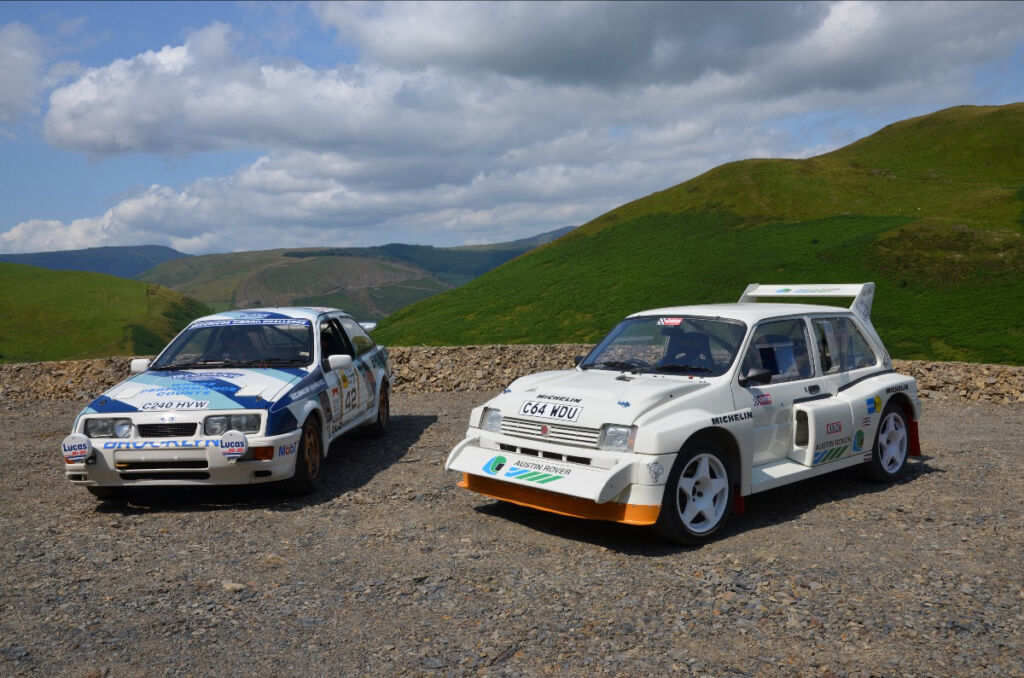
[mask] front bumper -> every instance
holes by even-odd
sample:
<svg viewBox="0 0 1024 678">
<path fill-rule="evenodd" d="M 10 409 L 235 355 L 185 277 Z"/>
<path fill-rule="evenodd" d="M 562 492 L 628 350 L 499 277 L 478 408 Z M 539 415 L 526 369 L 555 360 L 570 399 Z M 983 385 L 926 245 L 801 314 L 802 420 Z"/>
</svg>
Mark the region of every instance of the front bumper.
<svg viewBox="0 0 1024 678">
<path fill-rule="evenodd" d="M 641 525 L 654 524 L 659 514 L 667 473 L 676 455 L 654 456 L 604 452 L 561 445 L 544 444 L 532 440 L 527 443 L 537 454 L 521 454 L 523 440 L 498 434 L 484 437 L 475 434 L 478 430 L 471 429 L 468 437 L 457 445 L 448 457 L 444 468 L 464 473 L 459 486 L 491 497 L 564 515 Z"/>
<path fill-rule="evenodd" d="M 114 487 L 234 485 L 272 482 L 293 476 L 300 432 L 296 430 L 279 436 L 245 436 L 249 452 L 237 460 L 232 460 L 221 445 L 221 438 L 215 437 L 147 440 L 131 439 L 87 439 L 90 448 L 85 460 L 65 464 L 65 477 L 74 485 Z M 271 446 L 273 457 L 266 460 L 251 459 L 252 449 Z"/>
<path fill-rule="evenodd" d="M 548 491 L 513 484 L 479 476 L 463 473 L 463 477 L 458 486 L 492 498 L 567 516 L 589 519 L 616 522 L 633 525 L 651 525 L 657 522 L 662 506 L 612 502 L 601 503 Z"/>
</svg>

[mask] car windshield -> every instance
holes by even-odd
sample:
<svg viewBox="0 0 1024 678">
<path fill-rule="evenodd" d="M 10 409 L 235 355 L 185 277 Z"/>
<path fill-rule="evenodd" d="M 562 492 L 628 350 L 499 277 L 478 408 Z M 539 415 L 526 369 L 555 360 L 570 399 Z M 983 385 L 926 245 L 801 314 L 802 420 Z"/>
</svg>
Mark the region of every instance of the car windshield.
<svg viewBox="0 0 1024 678">
<path fill-rule="evenodd" d="M 734 360 L 746 330 L 745 324 L 735 320 L 679 316 L 646 316 L 626 319 L 620 323 L 597 345 L 580 365 L 580 369 L 599 369 L 654 373 L 717 376 L 725 373 Z"/>
<path fill-rule="evenodd" d="M 216 320 L 196 322 L 179 335 L 152 364 L 151 369 L 161 370 L 195 368 L 234 367 L 296 367 L 309 365 L 312 361 L 312 341 L 311 322 L 301 319 L 266 319 L 258 321 L 234 320 Z"/>
</svg>

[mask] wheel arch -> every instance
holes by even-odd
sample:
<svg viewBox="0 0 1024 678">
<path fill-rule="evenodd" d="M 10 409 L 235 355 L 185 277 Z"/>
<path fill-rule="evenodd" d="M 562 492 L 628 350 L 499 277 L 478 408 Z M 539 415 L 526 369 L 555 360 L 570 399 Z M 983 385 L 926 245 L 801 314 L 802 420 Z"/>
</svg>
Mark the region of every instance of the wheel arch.
<svg viewBox="0 0 1024 678">
<path fill-rule="evenodd" d="M 318 428 L 320 435 L 320 457 L 324 459 L 327 455 L 328 446 L 325 419 L 319 407 L 314 405 L 306 411 L 300 425 L 300 431 L 310 419 L 313 419 L 315 424 Z"/>
<path fill-rule="evenodd" d="M 921 456 L 920 440 L 919 435 L 917 409 L 908 395 L 904 393 L 896 393 L 889 398 L 887 405 L 891 403 L 900 408 L 906 418 L 910 437 L 908 448 L 908 454 L 911 456 Z"/>
<path fill-rule="evenodd" d="M 739 444 L 735 437 L 728 431 L 723 428 L 711 426 L 694 431 L 684 442 L 680 450 L 692 443 L 701 440 L 709 440 L 722 449 L 726 456 L 734 477 L 734 482 L 738 485 L 742 485 L 742 477 L 748 471 L 743 467 Z"/>
</svg>

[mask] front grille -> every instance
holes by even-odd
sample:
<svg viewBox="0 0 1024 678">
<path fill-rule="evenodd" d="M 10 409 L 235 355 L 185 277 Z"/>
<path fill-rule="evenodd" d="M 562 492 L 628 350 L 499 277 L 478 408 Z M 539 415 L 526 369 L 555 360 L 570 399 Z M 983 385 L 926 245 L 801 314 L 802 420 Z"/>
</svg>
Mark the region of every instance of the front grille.
<svg viewBox="0 0 1024 678">
<path fill-rule="evenodd" d="M 506 417 L 502 419 L 501 433 L 509 436 L 531 438 L 563 444 L 597 449 L 600 429 L 572 426 L 561 424 L 550 424 L 515 418 Z M 546 435 L 542 433 L 542 427 L 546 427 L 547 431 Z"/>
<path fill-rule="evenodd" d="M 194 436 L 197 428 L 197 423 L 193 422 L 191 423 L 172 423 L 150 424 L 141 424 L 137 427 L 141 438 L 160 438 L 183 437 L 190 437 Z"/>
</svg>

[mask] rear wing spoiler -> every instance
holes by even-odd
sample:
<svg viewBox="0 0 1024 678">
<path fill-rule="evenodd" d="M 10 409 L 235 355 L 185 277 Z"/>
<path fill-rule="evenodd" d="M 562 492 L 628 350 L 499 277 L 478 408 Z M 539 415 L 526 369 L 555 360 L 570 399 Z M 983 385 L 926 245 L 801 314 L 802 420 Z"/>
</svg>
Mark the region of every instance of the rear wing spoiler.
<svg viewBox="0 0 1024 678">
<path fill-rule="evenodd" d="M 875 287 L 873 282 L 857 284 L 787 285 L 749 284 L 739 299 L 739 303 L 754 303 L 759 298 L 772 297 L 776 298 L 785 297 L 854 297 L 853 301 L 849 308 L 861 320 L 870 325 L 870 317 Z"/>
</svg>

